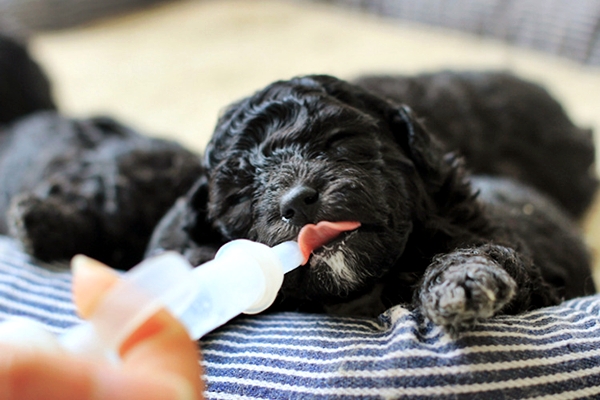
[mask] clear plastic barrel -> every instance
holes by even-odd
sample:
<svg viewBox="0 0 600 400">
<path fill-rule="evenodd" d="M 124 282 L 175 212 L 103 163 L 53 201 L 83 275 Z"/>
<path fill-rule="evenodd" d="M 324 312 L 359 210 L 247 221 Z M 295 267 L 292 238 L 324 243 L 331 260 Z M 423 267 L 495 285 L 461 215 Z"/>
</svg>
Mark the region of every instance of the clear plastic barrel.
<svg viewBox="0 0 600 400">
<path fill-rule="evenodd" d="M 259 313 L 272 304 L 283 282 L 283 274 L 301 265 L 303 258 L 297 242 L 285 242 L 272 248 L 262 244 L 245 240 L 237 240 L 224 245 L 218 252 L 214 260 L 194 268 L 181 255 L 169 252 L 144 261 L 123 276 L 122 280 L 112 288 L 89 321 L 66 332 L 61 339 L 64 347 L 75 353 L 102 354 L 108 359 L 113 359 L 119 347 L 128 336 L 161 307 L 166 307 L 186 328 L 191 338 L 198 339 L 241 313 Z M 113 310 L 124 310 L 117 314 Z M 123 299 L 127 299 L 125 306 Z"/>
</svg>

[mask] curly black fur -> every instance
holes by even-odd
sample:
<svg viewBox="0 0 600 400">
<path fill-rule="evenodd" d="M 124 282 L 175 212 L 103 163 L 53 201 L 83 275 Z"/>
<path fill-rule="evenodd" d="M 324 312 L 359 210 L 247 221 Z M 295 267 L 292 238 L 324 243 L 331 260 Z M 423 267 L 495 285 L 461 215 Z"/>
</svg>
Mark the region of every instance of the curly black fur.
<svg viewBox="0 0 600 400">
<path fill-rule="evenodd" d="M 588 254 L 572 222 L 561 209 L 535 190 L 503 177 L 470 176 L 457 152 L 465 152 L 467 164 L 477 172 L 518 177 L 551 195 L 565 190 L 568 196 L 556 196 L 572 214 L 580 214 L 590 200 L 597 181 L 588 172 L 594 157 L 590 134 L 574 127 L 554 100 L 540 88 L 500 73 L 463 74 L 445 73 L 416 78 L 396 78 L 410 89 L 402 91 L 377 91 L 381 82 L 395 82 L 394 78 L 364 78 L 359 81 L 373 91 L 327 76 L 308 76 L 275 83 L 229 107 L 219 121 L 203 160 L 206 172 L 187 195 L 178 201 L 157 227 L 148 254 L 164 249 L 177 249 L 197 264 L 207 260 L 221 243 L 240 237 L 273 245 L 296 237 L 303 224 L 321 221 L 357 220 L 363 223 L 359 229 L 346 234 L 313 253 L 307 265 L 287 274 L 275 308 L 373 315 L 392 305 L 409 302 L 420 308 L 428 318 L 453 331 L 500 312 L 516 313 L 593 291 Z M 303 193 L 305 207 L 293 217 L 286 215 L 282 204 L 292 193 Z M 395 98 L 418 109 L 425 124 Z M 562 171 L 574 174 L 565 180 Z"/>
<path fill-rule="evenodd" d="M 457 150 L 467 159 L 471 173 L 509 177 L 532 186 L 552 198 L 574 217 L 580 217 L 586 210 L 595 194 L 597 183 L 594 167 L 595 152 L 591 130 L 579 128 L 572 123 L 561 106 L 544 88 L 506 73 L 485 74 L 466 72 L 459 73 L 447 71 L 413 77 L 393 76 L 362 76 L 355 83 L 395 102 L 408 104 L 420 116 L 424 117 L 424 125 L 445 143 L 446 149 Z"/>
</svg>

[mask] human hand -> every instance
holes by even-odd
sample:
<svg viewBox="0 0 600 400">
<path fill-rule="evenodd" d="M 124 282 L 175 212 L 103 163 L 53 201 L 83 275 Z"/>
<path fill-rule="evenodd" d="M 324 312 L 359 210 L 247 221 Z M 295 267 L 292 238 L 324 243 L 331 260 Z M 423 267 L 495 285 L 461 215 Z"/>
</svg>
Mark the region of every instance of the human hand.
<svg viewBox="0 0 600 400">
<path fill-rule="evenodd" d="M 203 384 L 201 380 L 201 371 L 198 361 L 198 349 L 196 343 L 190 339 L 183 326 L 165 310 L 160 310 L 140 327 L 124 342 L 119 351 L 123 363 L 116 367 L 105 364 L 100 364 L 68 354 L 49 353 L 34 349 L 17 348 L 0 343 L 0 398 L 19 400 L 34 399 L 59 400 L 67 399 L 122 400 L 193 400 L 202 398 Z M 120 278 L 113 270 L 94 260 L 78 255 L 73 261 L 73 296 L 78 313 L 84 318 L 90 316 L 106 292 Z"/>
</svg>

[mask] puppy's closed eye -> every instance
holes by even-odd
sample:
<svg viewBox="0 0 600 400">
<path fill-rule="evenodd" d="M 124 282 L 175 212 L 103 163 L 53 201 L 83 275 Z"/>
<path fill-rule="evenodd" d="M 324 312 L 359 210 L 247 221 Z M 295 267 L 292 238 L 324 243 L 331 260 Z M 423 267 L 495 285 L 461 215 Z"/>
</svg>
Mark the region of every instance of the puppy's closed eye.
<svg viewBox="0 0 600 400">
<path fill-rule="evenodd" d="M 253 197 L 251 194 L 243 193 L 237 193 L 232 195 L 227 198 L 227 203 L 233 206 L 239 205 L 250 202 L 251 201 Z"/>
<path fill-rule="evenodd" d="M 324 147 L 327 150 L 335 149 L 344 142 L 348 141 L 357 136 L 357 132 L 345 131 L 336 132 L 329 137 L 325 143 Z"/>
</svg>

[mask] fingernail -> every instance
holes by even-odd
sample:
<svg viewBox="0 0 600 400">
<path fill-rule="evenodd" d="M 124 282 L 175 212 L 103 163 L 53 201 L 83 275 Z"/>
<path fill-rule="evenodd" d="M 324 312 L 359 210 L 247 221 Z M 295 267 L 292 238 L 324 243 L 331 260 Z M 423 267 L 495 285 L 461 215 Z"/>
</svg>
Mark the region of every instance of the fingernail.
<svg viewBox="0 0 600 400">
<path fill-rule="evenodd" d="M 106 291 L 115 283 L 116 273 L 108 267 L 98 261 L 82 255 L 76 255 L 71 261 L 71 265 L 73 276 L 73 298 L 79 315 L 84 318 L 89 317 L 93 312 Z"/>
<path fill-rule="evenodd" d="M 78 274 L 84 271 L 91 269 L 103 269 L 108 267 L 96 260 L 81 254 L 78 254 L 73 257 L 71 261 L 71 269 L 74 274 Z"/>
</svg>

